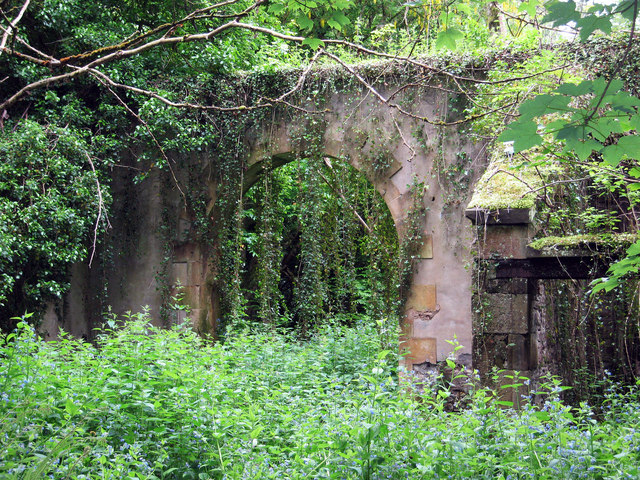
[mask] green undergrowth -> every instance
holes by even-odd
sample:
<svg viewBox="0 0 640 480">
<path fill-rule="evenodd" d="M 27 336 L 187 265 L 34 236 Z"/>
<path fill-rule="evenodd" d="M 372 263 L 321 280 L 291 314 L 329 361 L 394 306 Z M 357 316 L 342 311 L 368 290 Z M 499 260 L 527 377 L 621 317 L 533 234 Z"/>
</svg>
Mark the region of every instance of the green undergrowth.
<svg viewBox="0 0 640 480">
<path fill-rule="evenodd" d="M 541 388 L 547 392 L 540 408 L 526 405 L 518 411 L 505 408 L 490 389 L 470 389 L 466 408 L 453 414 L 446 408 L 450 390 L 443 379 L 421 396 L 397 379 L 397 354 L 381 345 L 380 324 L 327 328 L 316 333 L 309 342 L 299 342 L 285 334 L 255 333 L 227 338 L 223 345 L 205 342 L 185 326 L 164 330 L 150 326 L 147 314 L 130 315 L 118 328 L 112 318 L 94 345 L 63 336 L 57 342 L 43 343 L 23 320 L 15 333 L 3 339 L 0 351 L 0 479 L 269 479 L 333 478 L 337 479 L 532 478 L 638 478 L 640 454 L 640 403 L 636 390 L 610 389 L 597 419 L 587 405 L 571 409 L 558 399 L 560 388 L 555 381 Z"/>
</svg>

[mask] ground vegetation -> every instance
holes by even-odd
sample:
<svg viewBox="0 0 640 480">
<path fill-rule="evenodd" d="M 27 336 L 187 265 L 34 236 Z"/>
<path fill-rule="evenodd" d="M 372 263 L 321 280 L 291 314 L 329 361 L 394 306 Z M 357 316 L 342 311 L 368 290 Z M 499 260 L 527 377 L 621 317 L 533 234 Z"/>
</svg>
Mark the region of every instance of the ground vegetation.
<svg viewBox="0 0 640 480">
<path fill-rule="evenodd" d="M 452 402 L 451 376 L 442 376 L 420 393 L 397 374 L 397 336 L 379 332 L 368 322 L 352 327 L 333 325 L 318 329 L 310 341 L 302 343 L 287 335 L 268 333 L 231 336 L 225 343 L 209 344 L 184 325 L 162 330 L 151 326 L 145 312 L 119 319 L 108 317 L 95 346 L 63 335 L 57 342 L 44 343 L 22 319 L 15 335 L 0 351 L 5 360 L 0 365 L 0 475 L 4 478 L 204 479 L 313 478 L 369 479 L 448 478 L 628 479 L 638 476 L 639 421 L 637 387 L 621 388 L 607 380 L 599 409 L 584 403 L 573 409 L 558 399 L 564 388 L 557 379 L 548 378 L 537 391 L 529 391 L 528 380 L 517 373 L 502 388 L 480 388 L 470 379 L 466 395 Z M 523 393 L 516 411 L 502 396 L 516 388 Z"/>
<path fill-rule="evenodd" d="M 457 118 L 422 119 L 437 124 L 475 122 L 474 135 L 494 137 L 517 115 L 516 104 L 528 98 L 537 98 L 520 109 L 521 118 L 508 129 L 517 136 L 516 153 L 538 141 L 531 119 L 547 115 L 547 108 L 573 108 L 575 117 L 561 128 L 558 119 L 548 129 L 562 131 L 562 156 L 572 165 L 586 161 L 594 149 L 605 154 L 604 162 L 590 162 L 586 175 L 627 209 L 623 214 L 634 218 L 634 168 L 627 153 L 635 144 L 634 98 L 620 91 L 622 66 L 632 59 L 630 41 L 620 51 L 621 58 L 602 80 L 590 79 L 558 87 L 557 83 L 575 75 L 570 57 L 549 52 L 550 42 L 570 38 L 574 30 L 582 41 L 597 33 L 629 30 L 633 38 L 638 5 L 629 0 L 612 6 L 598 5 L 583 11 L 572 2 L 553 2 L 544 6 L 533 0 L 519 4 L 478 1 L 436 2 L 392 2 L 325 0 L 302 2 L 231 1 L 180 5 L 162 1 L 134 2 L 121 7 L 107 0 L 86 4 L 80 0 L 3 2 L 0 36 L 1 136 L 25 159 L 30 145 L 13 141 L 27 126 L 69 137 L 69 141 L 50 140 L 49 146 L 64 162 L 95 182 L 75 192 L 78 199 L 60 199 L 73 205 L 82 219 L 67 243 L 75 253 L 59 255 L 56 263 L 41 268 L 39 249 L 23 248 L 23 253 L 5 257 L 2 273 L 8 280 L 0 294 L 2 309 L 42 310 L 43 301 L 61 296 L 67 286 L 63 278 L 73 262 L 90 259 L 102 232 L 108 227 L 109 187 L 106 177 L 110 169 L 119 168 L 121 157 L 134 155 L 140 160 L 139 179 L 150 169 L 162 169 L 173 182 L 180 155 L 206 151 L 214 144 L 228 152 L 219 165 L 222 186 L 219 198 L 238 199 L 221 204 L 221 276 L 230 280 L 224 292 L 223 307 L 231 323 L 244 316 L 241 274 L 243 260 L 233 253 L 241 243 L 242 196 L 234 192 L 243 153 L 237 141 L 246 123 L 260 120 L 262 110 L 276 106 L 291 107 L 295 92 L 302 90 L 312 65 L 333 64 L 377 98 L 400 112 L 411 114 L 375 90 L 375 79 L 361 75 L 348 64 L 374 58 L 394 59 L 446 79 L 467 99 L 468 107 L 455 106 Z M 26 195 L 16 183 L 6 182 L 3 217 L 28 216 L 24 206 L 35 201 L 36 189 Z M 493 59 L 488 79 L 469 79 L 464 66 L 484 57 Z M 624 274 L 635 271 L 636 246 L 632 246 L 613 279 L 596 287 L 610 289 Z M 589 141 L 576 137 L 583 123 L 605 122 L 609 129 Z M 260 86 L 264 74 L 284 69 L 292 72 L 284 85 Z M 58 232 L 55 222 L 41 225 L 38 242 L 53 242 Z M 3 246 L 23 243 L 17 229 L 3 229 Z M 20 174 L 31 183 L 40 184 L 36 168 Z M 444 55 L 444 61 L 426 62 L 419 55 Z M 75 151 L 64 147 L 75 139 L 82 142 Z M 502 64 L 498 53 L 505 47 L 511 51 Z M 513 68 L 514 54 L 525 60 Z M 579 100 L 592 96 L 591 104 L 579 105 Z M 35 162 L 46 162 L 43 149 Z M 464 52 L 458 60 L 450 51 Z M 186 203 L 195 201 L 182 192 Z M 231 77 L 249 80 L 230 82 Z M 22 196 L 22 203 L 10 199 Z M 199 205 L 187 205 L 194 212 Z"/>
</svg>

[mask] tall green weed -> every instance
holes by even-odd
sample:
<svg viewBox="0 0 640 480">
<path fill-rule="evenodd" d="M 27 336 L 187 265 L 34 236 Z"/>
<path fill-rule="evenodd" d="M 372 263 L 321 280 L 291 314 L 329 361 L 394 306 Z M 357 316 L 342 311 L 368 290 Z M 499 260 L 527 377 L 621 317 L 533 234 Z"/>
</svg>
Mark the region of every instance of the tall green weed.
<svg viewBox="0 0 640 480">
<path fill-rule="evenodd" d="M 586 403 L 574 410 L 558 400 L 558 385 L 549 384 L 542 407 L 525 402 L 519 411 L 502 408 L 494 391 L 471 387 L 467 409 L 450 414 L 445 407 L 449 392 L 445 382 L 419 395 L 397 377 L 397 353 L 382 347 L 377 327 L 364 323 L 353 328 L 335 327 L 320 331 L 309 341 L 301 342 L 284 334 L 260 333 L 229 336 L 224 344 L 210 344 L 182 325 L 164 331 L 150 325 L 147 313 L 129 315 L 119 327 L 112 318 L 93 345 L 62 335 L 57 342 L 43 343 L 25 322 L 0 346 L 0 479 L 269 479 L 330 478 L 334 479 L 531 478 L 637 478 L 640 455 L 640 404 L 637 390 L 611 390 L 602 416 L 598 420 Z"/>
</svg>

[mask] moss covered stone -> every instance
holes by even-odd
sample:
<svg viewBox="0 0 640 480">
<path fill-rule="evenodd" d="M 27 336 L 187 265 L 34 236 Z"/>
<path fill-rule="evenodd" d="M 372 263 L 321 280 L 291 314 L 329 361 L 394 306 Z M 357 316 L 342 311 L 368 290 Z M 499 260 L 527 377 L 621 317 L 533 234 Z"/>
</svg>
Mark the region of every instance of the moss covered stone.
<svg viewBox="0 0 640 480">
<path fill-rule="evenodd" d="M 484 174 L 478 182 L 473 196 L 467 208 L 478 208 L 488 210 L 513 209 L 529 209 L 535 207 L 536 197 L 537 192 L 558 168 L 555 164 L 547 162 L 532 166 L 523 162 L 516 161 L 507 154 L 502 145 L 498 144 L 494 148 L 489 160 L 489 164 Z"/>
<path fill-rule="evenodd" d="M 598 250 L 603 249 L 614 249 L 627 246 L 636 241 L 640 238 L 640 234 L 624 233 L 618 233 L 612 234 L 590 234 L 563 236 L 551 236 L 538 239 L 528 245 L 531 248 L 543 252 L 586 248 Z"/>
</svg>

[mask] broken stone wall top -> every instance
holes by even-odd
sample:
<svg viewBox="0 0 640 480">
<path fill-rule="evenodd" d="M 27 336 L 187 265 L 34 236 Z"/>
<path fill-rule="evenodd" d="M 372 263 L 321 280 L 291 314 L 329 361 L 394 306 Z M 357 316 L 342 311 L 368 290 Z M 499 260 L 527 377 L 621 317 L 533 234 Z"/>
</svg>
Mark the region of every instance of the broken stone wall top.
<svg viewBox="0 0 640 480">
<path fill-rule="evenodd" d="M 471 211 L 495 211 L 508 210 L 533 211 L 535 207 L 537 190 L 542 187 L 551 175 L 559 171 L 560 167 L 550 162 L 533 166 L 512 156 L 503 144 L 498 143 L 494 147 L 490 157 L 489 165 L 477 184 L 472 198 L 467 207 Z M 509 222 L 512 223 L 530 223 L 527 221 Z"/>
</svg>

